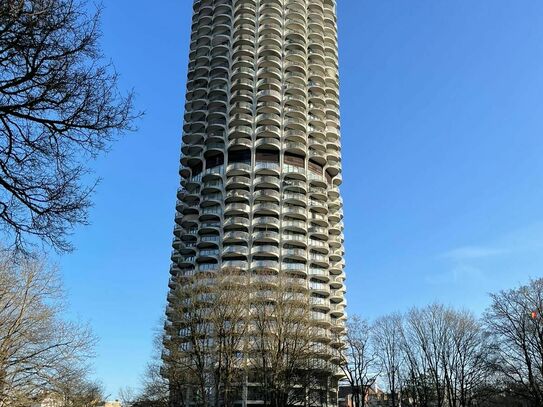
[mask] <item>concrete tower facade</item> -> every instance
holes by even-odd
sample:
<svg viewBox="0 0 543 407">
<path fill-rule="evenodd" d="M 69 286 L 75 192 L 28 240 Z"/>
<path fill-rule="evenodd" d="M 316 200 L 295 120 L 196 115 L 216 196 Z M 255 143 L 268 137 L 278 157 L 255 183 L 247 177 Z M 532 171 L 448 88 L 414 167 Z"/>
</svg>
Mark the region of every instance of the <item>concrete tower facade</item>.
<svg viewBox="0 0 543 407">
<path fill-rule="evenodd" d="M 268 293 L 279 290 L 297 294 L 307 311 L 302 321 L 319 351 L 315 352 L 318 368 L 329 380 L 313 386 L 320 389 L 320 401 L 309 405 L 333 405 L 338 372 L 338 355 L 345 322 L 345 288 L 342 202 L 339 189 L 341 178 L 337 25 L 335 0 L 194 0 L 180 173 L 182 182 L 178 195 L 165 340 L 165 373 L 174 382 L 173 373 L 166 367 L 174 365 L 181 349 L 192 349 L 194 340 L 184 316 L 190 307 L 201 307 L 204 301 L 190 300 L 177 292 L 187 288 L 193 292 L 205 282 L 212 294 L 215 279 L 227 270 L 240 276 L 248 309 L 268 295 L 266 303 L 273 307 L 274 299 Z M 262 405 L 262 392 L 254 391 L 250 372 L 238 380 L 235 401 L 241 406 Z M 243 319 L 249 324 L 237 356 L 244 360 L 238 368 L 250 370 L 251 342 L 255 338 L 249 313 Z M 188 390 L 181 385 L 178 396 L 188 403 L 195 403 L 199 389 Z"/>
</svg>

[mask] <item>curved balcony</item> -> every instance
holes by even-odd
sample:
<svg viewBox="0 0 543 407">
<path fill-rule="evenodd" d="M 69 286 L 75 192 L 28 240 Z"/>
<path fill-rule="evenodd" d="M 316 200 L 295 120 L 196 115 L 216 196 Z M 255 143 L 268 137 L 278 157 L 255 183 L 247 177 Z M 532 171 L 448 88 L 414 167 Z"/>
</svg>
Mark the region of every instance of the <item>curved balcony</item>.
<svg viewBox="0 0 543 407">
<path fill-rule="evenodd" d="M 199 201 L 193 201 L 189 202 L 185 201 L 179 201 L 179 199 L 176 203 L 176 208 L 180 215 L 187 216 L 193 214 L 197 214 L 199 213 L 200 205 Z"/>
<path fill-rule="evenodd" d="M 265 245 L 261 246 L 253 246 L 251 250 L 251 254 L 254 255 L 267 256 L 271 256 L 278 257 L 279 255 L 279 248 L 275 246 L 269 245 Z"/>
<path fill-rule="evenodd" d="M 225 216 L 243 216 L 250 212 L 250 205 L 242 203 L 230 203 L 225 206 L 224 212 Z"/>
<path fill-rule="evenodd" d="M 303 263 L 299 263 L 287 262 L 283 261 L 281 264 L 281 270 L 287 272 L 295 274 L 300 274 L 304 276 L 308 275 L 307 274 L 307 265 Z M 304 285 L 305 283 L 305 277 L 304 279 Z M 301 278 L 296 278 L 299 279 Z"/>
<path fill-rule="evenodd" d="M 257 106 L 256 113 L 259 114 L 272 114 L 280 116 L 281 114 L 281 104 L 274 102 L 262 102 Z M 272 128 L 271 131 L 272 134 L 266 134 L 266 131 L 260 131 L 259 133 L 255 133 L 257 136 L 257 140 L 263 138 L 267 137 L 274 140 L 278 140 L 279 138 L 278 136 L 279 126 L 269 126 Z M 260 129 L 266 126 L 259 125 L 256 129 Z"/>
<path fill-rule="evenodd" d="M 266 260 L 254 260 L 251 264 L 251 270 L 258 272 L 278 272 L 279 270 L 279 263 L 278 261 Z"/>
<path fill-rule="evenodd" d="M 283 230 L 288 230 L 296 232 L 305 233 L 307 230 L 307 222 L 298 220 L 283 220 L 282 225 Z"/>
<path fill-rule="evenodd" d="M 309 234 L 317 240 L 327 240 L 328 238 L 328 232 L 327 228 L 318 226 L 311 226 L 309 229 Z"/>
<path fill-rule="evenodd" d="M 200 195 L 198 189 L 191 190 L 187 190 L 183 188 L 179 188 L 177 192 L 177 198 L 180 200 L 184 200 L 188 201 L 193 200 L 199 200 Z"/>
<path fill-rule="evenodd" d="M 330 300 L 335 302 L 339 302 L 343 301 L 344 297 L 344 293 L 342 290 L 338 289 L 331 289 L 330 292 Z"/>
<path fill-rule="evenodd" d="M 217 192 L 223 191 L 222 190 L 223 185 L 222 180 L 217 179 L 215 180 L 208 180 L 202 183 L 202 189 L 201 191 L 202 195 L 205 194 Z"/>
<path fill-rule="evenodd" d="M 281 80 L 281 76 L 282 74 L 281 69 L 273 68 L 274 67 L 270 67 L 266 68 L 262 68 L 258 69 L 257 73 L 257 77 L 260 78 L 272 78 L 280 81 Z"/>
<path fill-rule="evenodd" d="M 345 320 L 341 318 L 333 318 L 331 321 L 331 330 L 335 332 L 340 332 L 345 331 Z M 343 341 L 341 341 L 341 344 L 343 344 Z"/>
<path fill-rule="evenodd" d="M 331 249 L 340 249 L 343 245 L 343 238 L 339 235 L 329 235 L 328 243 L 329 243 Z"/>
<path fill-rule="evenodd" d="M 303 290 L 307 290 L 308 286 L 307 285 L 307 281 L 305 278 L 301 277 L 286 277 L 282 279 L 282 281 L 286 286 Z M 285 270 L 284 264 L 281 269 Z"/>
<path fill-rule="evenodd" d="M 264 215 L 279 216 L 280 208 L 278 204 L 268 203 L 258 203 L 253 206 L 253 210 L 255 214 Z"/>
<path fill-rule="evenodd" d="M 311 296 L 310 299 L 310 303 L 312 308 L 315 309 L 319 309 L 327 311 L 329 311 L 333 305 L 331 307 L 330 300 L 326 298 L 320 297 Z"/>
<path fill-rule="evenodd" d="M 307 191 L 307 184 L 306 182 L 302 180 L 298 180 L 288 179 L 283 182 L 283 186 L 285 191 L 291 191 L 293 192 L 305 194 Z"/>
<path fill-rule="evenodd" d="M 333 234 L 341 234 L 343 231 L 344 226 L 342 222 L 337 222 L 335 223 L 330 223 L 328 228 L 330 233 Z"/>
<path fill-rule="evenodd" d="M 335 211 L 340 210 L 343 205 L 343 202 L 341 198 L 340 197 L 334 198 L 330 197 L 328 201 L 328 206 L 331 210 Z"/>
<path fill-rule="evenodd" d="M 266 138 L 275 139 L 280 139 L 281 135 L 281 131 L 279 127 L 275 126 L 271 126 L 267 125 L 269 126 L 260 126 L 256 128 L 256 132 L 255 133 L 257 140 L 260 139 Z M 269 104 L 272 102 L 267 102 L 265 103 Z"/>
<path fill-rule="evenodd" d="M 278 163 L 268 162 L 257 162 L 254 169 L 256 174 L 260 175 L 271 176 L 279 176 L 280 174 L 280 167 Z"/>
<path fill-rule="evenodd" d="M 248 255 L 249 251 L 248 247 L 244 245 L 228 245 L 230 246 L 225 246 L 222 251 L 222 256 L 225 257 L 241 257 L 241 256 L 245 257 Z"/>
<path fill-rule="evenodd" d="M 299 193 L 293 192 L 285 192 L 283 195 L 283 202 L 289 204 L 297 205 L 301 207 L 306 205 L 307 203 L 307 198 L 306 194 Z"/>
<path fill-rule="evenodd" d="M 258 115 L 257 114 L 256 121 L 257 126 L 277 126 L 277 127 L 281 125 L 281 118 L 279 115 L 267 113 L 263 113 Z M 279 83 L 279 87 L 280 89 L 280 85 Z"/>
<path fill-rule="evenodd" d="M 329 343 L 331 340 L 331 336 L 332 336 L 329 330 L 325 328 L 319 327 L 317 327 L 312 330 L 312 334 L 315 339 L 321 342 L 324 342 Z"/>
<path fill-rule="evenodd" d="M 343 288 L 345 278 L 344 275 L 336 275 L 330 277 L 330 286 L 335 289 L 339 289 Z"/>
<path fill-rule="evenodd" d="M 204 182 L 209 181 L 217 180 L 221 179 L 222 175 L 224 171 L 224 166 L 222 165 L 218 165 L 220 166 L 216 166 L 208 168 L 202 173 L 202 179 Z"/>
<path fill-rule="evenodd" d="M 189 177 L 191 178 L 182 179 L 181 183 L 184 188 L 189 189 L 199 188 L 202 178 L 200 174 L 199 176 Z"/>
<path fill-rule="evenodd" d="M 343 181 L 342 182 L 342 177 L 341 173 L 338 173 L 332 180 L 333 185 L 335 186 L 339 186 L 341 185 Z"/>
<path fill-rule="evenodd" d="M 281 58 L 277 56 L 267 55 L 261 55 L 257 60 L 257 67 L 259 68 L 263 68 L 270 67 L 279 69 L 281 68 L 283 63 Z"/>
<path fill-rule="evenodd" d="M 342 218 L 342 214 L 338 211 L 330 211 L 328 215 L 328 220 L 330 223 L 331 224 L 336 224 L 340 222 Z M 340 229 L 335 229 L 338 230 Z"/>
<path fill-rule="evenodd" d="M 326 167 L 325 167 L 328 174 L 334 179 L 341 174 L 341 164 L 338 162 L 329 160 L 327 163 Z"/>
<path fill-rule="evenodd" d="M 343 273 L 345 264 L 343 260 L 339 260 L 341 261 L 330 261 L 329 266 L 330 273 L 335 275 Z"/>
<path fill-rule="evenodd" d="M 341 317 L 345 315 L 345 306 L 341 304 L 331 304 L 330 311 L 330 315 L 337 317 Z"/>
<path fill-rule="evenodd" d="M 203 234 L 208 233 L 220 233 L 221 225 L 221 223 L 217 221 L 205 221 L 200 224 L 200 227 L 199 232 Z"/>
<path fill-rule="evenodd" d="M 239 113 L 246 114 L 252 114 L 253 108 L 253 103 L 239 102 L 231 105 L 230 109 L 230 113 L 233 114 L 241 114 Z M 242 69 L 248 69 L 246 68 L 239 68 Z M 234 75 L 235 77 L 235 72 Z"/>
<path fill-rule="evenodd" d="M 249 148 L 248 149 L 252 148 L 253 144 L 252 140 L 247 138 L 233 138 L 235 139 L 230 139 L 228 143 L 228 151 L 233 151 L 245 148 Z"/>
<path fill-rule="evenodd" d="M 339 249 L 332 249 L 334 250 L 330 250 L 329 257 L 330 258 L 330 262 L 338 261 L 342 260 L 343 256 L 344 255 L 343 250 Z"/>
<path fill-rule="evenodd" d="M 201 206 L 203 207 L 210 206 L 214 206 L 221 205 L 223 200 L 223 196 L 222 193 L 213 193 L 211 194 L 202 194 L 202 201 Z M 193 203 L 194 207 L 198 207 L 201 205 Z"/>
<path fill-rule="evenodd" d="M 255 201 L 264 202 L 268 202 L 279 203 L 280 201 L 280 194 L 276 190 L 270 189 L 266 189 L 262 190 L 259 190 L 254 193 L 254 199 Z"/>
<path fill-rule="evenodd" d="M 201 222 L 214 219 L 220 219 L 223 213 L 222 207 L 218 206 L 210 206 L 208 207 L 204 207 L 200 208 L 200 216 L 199 218 Z"/>
<path fill-rule="evenodd" d="M 307 220 L 307 210 L 308 209 L 297 206 L 284 205 L 282 209 L 282 215 L 297 219 L 303 220 Z"/>
<path fill-rule="evenodd" d="M 196 258 L 195 256 L 180 256 L 177 260 L 176 265 L 181 268 L 184 267 L 186 267 L 194 265 Z"/>
<path fill-rule="evenodd" d="M 176 238 L 180 238 L 183 237 L 185 233 L 185 229 L 181 226 L 178 224 L 176 224 L 174 228 L 174 234 Z"/>
<path fill-rule="evenodd" d="M 290 234 L 284 233 L 281 238 L 283 243 L 295 244 L 299 245 L 300 244 L 307 246 L 307 236 L 306 236 L 302 234 Z"/>
<path fill-rule="evenodd" d="M 223 241 L 225 243 L 241 243 L 248 242 L 249 240 L 249 236 L 250 236 L 248 232 L 234 231 L 224 232 Z"/>
<path fill-rule="evenodd" d="M 309 193 L 312 199 L 323 201 L 327 201 L 328 197 L 327 189 L 323 187 L 319 187 L 313 186 L 309 188 Z"/>
<path fill-rule="evenodd" d="M 198 253 L 197 257 L 199 261 L 206 260 L 213 260 L 218 258 L 219 254 L 219 250 L 217 249 L 200 249 Z"/>
<path fill-rule="evenodd" d="M 188 256 L 194 256 L 194 252 L 189 254 L 180 254 L 178 251 L 174 250 L 171 255 L 171 260 L 174 264 L 178 265 Z"/>
<path fill-rule="evenodd" d="M 326 268 L 320 268 L 310 267 L 309 270 L 309 276 L 312 278 L 320 280 L 327 282 L 331 279 L 328 272 Z"/>
<path fill-rule="evenodd" d="M 229 164 L 226 168 L 226 174 L 228 177 L 237 176 L 244 176 L 249 177 L 251 173 L 251 166 L 250 164 L 240 163 L 232 163 L 234 164 Z"/>
<path fill-rule="evenodd" d="M 279 233 L 274 231 L 255 231 L 252 236 L 253 240 L 253 242 L 264 243 L 279 243 Z"/>
<path fill-rule="evenodd" d="M 176 213 L 176 215 L 175 219 L 176 223 L 186 229 L 184 233 L 190 233 L 189 230 L 193 230 L 193 228 L 196 228 L 198 221 L 199 216 L 197 215 L 184 215 L 180 213 Z"/>
<path fill-rule="evenodd" d="M 266 149 L 271 150 L 275 149 L 279 150 L 281 147 L 281 143 L 278 139 L 269 137 L 264 137 L 262 138 L 258 138 L 255 143 L 255 147 L 258 148 Z"/>
<path fill-rule="evenodd" d="M 307 177 L 305 168 L 295 166 L 291 165 L 284 165 L 282 169 L 282 173 L 285 178 L 289 178 L 294 180 L 307 181 Z"/>
<path fill-rule="evenodd" d="M 174 249 L 179 251 L 180 250 L 184 248 L 185 248 L 185 244 L 186 242 L 176 237 L 176 238 L 173 239 L 172 246 Z"/>
<path fill-rule="evenodd" d="M 260 217 L 254 217 L 252 222 L 253 228 L 258 227 L 277 229 L 279 228 L 279 219 L 273 217 L 267 216 L 264 216 Z"/>
<path fill-rule="evenodd" d="M 228 133 L 228 139 L 231 140 L 231 139 L 244 138 L 250 139 L 252 136 L 253 131 L 252 127 L 248 126 L 235 126 L 231 128 L 230 129 Z"/>
<path fill-rule="evenodd" d="M 247 230 L 248 230 L 250 223 L 249 219 L 244 217 L 236 216 L 234 217 L 229 217 L 225 219 L 224 224 L 225 231 L 229 228 L 243 228 Z"/>
<path fill-rule="evenodd" d="M 268 102 L 275 102 L 280 103 L 282 98 L 281 93 L 276 91 L 270 90 L 262 90 L 257 93 L 257 98 L 259 101 Z"/>
<path fill-rule="evenodd" d="M 284 149 L 287 153 L 288 152 L 304 156 L 306 156 L 307 152 L 307 146 L 302 142 L 296 142 L 292 141 L 286 143 Z"/>
<path fill-rule="evenodd" d="M 330 293 L 330 288 L 328 284 L 312 280 L 312 281 L 309 282 L 309 287 L 311 291 L 317 294 L 323 295 L 327 295 L 327 297 Z"/>
<path fill-rule="evenodd" d="M 331 321 L 330 316 L 326 314 L 321 312 L 317 312 L 313 311 L 312 313 L 311 311 L 311 320 L 315 323 L 319 325 L 331 326 Z"/>
<path fill-rule="evenodd" d="M 282 256 L 284 260 L 287 259 L 295 260 L 300 261 L 305 261 L 307 257 L 307 250 L 304 248 L 290 248 L 288 249 L 282 249 Z"/>
<path fill-rule="evenodd" d="M 329 185 L 328 188 L 328 197 L 331 199 L 335 199 L 340 197 L 340 193 L 339 188 L 333 185 Z"/>
<path fill-rule="evenodd" d="M 251 180 L 250 180 L 249 176 L 234 176 L 229 178 L 228 177 L 226 184 L 226 189 L 249 189 L 251 184 Z"/>
<path fill-rule="evenodd" d="M 227 191 L 226 196 L 226 202 L 227 204 L 236 202 L 240 202 L 245 201 L 245 203 L 248 203 L 251 199 L 251 193 L 248 191 L 244 189 L 231 189 Z"/>
<path fill-rule="evenodd" d="M 255 188 L 279 189 L 280 187 L 280 179 L 276 177 L 270 176 L 257 176 L 254 181 L 254 184 Z"/>
<path fill-rule="evenodd" d="M 327 242 L 325 241 L 313 239 L 311 239 L 313 238 L 309 239 L 309 245 L 310 249 L 311 249 L 317 253 L 329 254 L 329 246 Z"/>
<path fill-rule="evenodd" d="M 314 220 L 319 220 L 323 222 L 327 222 L 327 216 L 328 212 L 327 203 L 324 201 L 320 201 L 312 199 L 308 199 L 308 206 L 311 211 L 311 215 Z"/>
<path fill-rule="evenodd" d="M 221 240 L 219 235 L 211 234 L 207 234 L 205 235 L 201 235 L 198 240 L 197 245 L 199 248 L 203 248 L 211 246 L 213 246 L 217 247 L 220 243 Z"/>
<path fill-rule="evenodd" d="M 325 255 L 320 254 L 316 253 L 310 253 L 310 255 L 309 260 L 310 260 L 312 264 L 322 267 L 328 267 L 329 265 L 329 260 L 327 256 Z"/>
</svg>

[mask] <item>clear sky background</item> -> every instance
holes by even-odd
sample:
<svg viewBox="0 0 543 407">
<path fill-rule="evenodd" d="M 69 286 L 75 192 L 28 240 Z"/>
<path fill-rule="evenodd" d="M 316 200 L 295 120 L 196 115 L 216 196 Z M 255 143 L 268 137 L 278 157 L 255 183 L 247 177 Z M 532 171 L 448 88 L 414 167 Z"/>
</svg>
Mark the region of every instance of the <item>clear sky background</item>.
<svg viewBox="0 0 543 407">
<path fill-rule="evenodd" d="M 515 286 L 543 273 L 543 2 L 531 0 L 339 0 L 343 161 L 349 313 L 372 317 L 437 300 L 480 313 L 488 303 L 488 292 Z M 100 339 L 95 371 L 113 398 L 121 386 L 136 386 L 151 354 L 153 332 L 164 312 L 175 207 L 192 0 L 104 0 L 103 47 L 122 76 L 122 87 L 136 89 L 138 107 L 146 112 L 137 132 L 126 136 L 93 166 L 101 179 L 90 216 L 92 225 L 76 229 L 73 238 L 77 251 L 60 259 L 74 315 L 89 321 Z"/>
</svg>

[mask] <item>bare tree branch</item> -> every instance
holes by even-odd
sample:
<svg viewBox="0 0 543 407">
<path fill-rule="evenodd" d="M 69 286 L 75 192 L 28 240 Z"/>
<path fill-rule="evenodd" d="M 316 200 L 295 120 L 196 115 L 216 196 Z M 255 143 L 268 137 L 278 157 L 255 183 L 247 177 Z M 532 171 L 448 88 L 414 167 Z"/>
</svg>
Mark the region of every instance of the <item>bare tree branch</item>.
<svg viewBox="0 0 543 407">
<path fill-rule="evenodd" d="M 28 258 L 14 262 L 14 256 L 9 256 L 4 252 L 0 258 L 0 407 L 14 407 L 27 405 L 30 401 L 50 393 L 75 400 L 83 395 L 75 390 L 89 387 L 84 378 L 88 371 L 87 361 L 93 354 L 93 345 L 95 341 L 88 327 L 65 321 L 60 317 L 64 309 L 63 293 L 57 270 L 46 265 L 45 261 Z"/>
<path fill-rule="evenodd" d="M 104 62 L 98 45 L 100 13 L 88 14 L 86 3 L 75 0 L 7 0 L 0 3 L 0 229 L 18 250 L 27 251 L 29 244 L 37 239 L 43 241 L 59 251 L 69 251 L 72 247 L 66 237 L 75 225 L 87 223 L 87 212 L 91 204 L 90 198 L 96 182 L 86 183 L 88 172 L 87 161 L 107 149 L 118 133 L 132 129 L 131 123 L 138 115 L 133 112 L 132 104 L 133 94 L 121 95 L 118 90 L 118 77 L 110 63 Z"/>
</svg>

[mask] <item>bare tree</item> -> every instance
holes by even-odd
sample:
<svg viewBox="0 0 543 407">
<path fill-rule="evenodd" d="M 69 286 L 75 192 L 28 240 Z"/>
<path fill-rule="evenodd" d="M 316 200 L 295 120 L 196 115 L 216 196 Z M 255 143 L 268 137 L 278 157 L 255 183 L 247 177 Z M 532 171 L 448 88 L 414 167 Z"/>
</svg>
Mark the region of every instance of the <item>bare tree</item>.
<svg viewBox="0 0 543 407">
<path fill-rule="evenodd" d="M 63 294 L 57 271 L 53 268 L 46 265 L 44 261 L 34 260 L 29 258 L 16 263 L 12 261 L 13 257 L 4 255 L 0 260 L 0 407 L 25 405 L 45 392 L 61 394 L 68 382 L 83 387 L 83 379 L 88 371 L 87 361 L 92 354 L 94 339 L 87 327 L 61 320 Z"/>
<path fill-rule="evenodd" d="M 54 392 L 50 393 L 56 395 L 60 401 L 60 406 L 65 407 L 95 407 L 101 404 L 104 399 L 104 391 L 101 385 L 98 383 L 87 380 L 85 378 L 75 374 L 73 377 L 66 380 L 62 383 L 56 386 Z"/>
<path fill-rule="evenodd" d="M 163 374 L 168 380 L 171 396 L 170 405 L 183 405 L 189 398 L 200 407 L 217 406 L 228 407 L 248 395 L 242 392 L 251 391 L 250 398 L 264 400 L 264 405 L 278 407 L 300 403 L 308 407 L 322 404 L 323 392 L 317 390 L 325 387 L 330 374 L 326 373 L 326 361 L 330 356 L 329 349 L 323 344 L 315 341 L 315 330 L 319 329 L 311 318 L 310 298 L 307 289 L 291 279 L 268 275 L 250 275 L 244 270 L 232 269 L 214 273 L 199 273 L 187 279 L 180 280 L 170 297 L 169 318 L 166 328 Z"/>
<path fill-rule="evenodd" d="M 514 392 L 518 398 L 522 398 L 537 406 L 543 405 L 543 279 L 531 281 L 528 285 L 490 295 L 493 302 L 485 314 L 486 329 L 491 336 L 495 360 L 494 367 L 501 377 L 507 389 Z"/>
<path fill-rule="evenodd" d="M 424 367 L 425 376 L 431 384 L 437 407 L 443 407 L 445 399 L 445 386 L 444 369 L 442 369 L 442 357 L 447 345 L 446 339 L 447 327 L 447 322 L 442 316 L 444 308 L 440 305 L 434 305 L 424 309 L 413 309 L 408 313 L 406 323 L 407 331 L 407 336 L 410 340 L 404 350 L 409 348 L 413 359 L 418 359 L 418 363 Z"/>
<path fill-rule="evenodd" d="M 447 389 L 447 399 L 449 405 L 457 405 L 461 407 L 471 407 L 475 401 L 479 401 L 486 395 L 484 390 L 490 384 L 491 374 L 489 367 L 489 345 L 480 321 L 471 313 L 467 311 L 459 311 L 451 309 L 445 309 L 443 318 L 447 321 L 446 325 L 448 329 L 446 346 L 442 356 L 445 375 L 445 381 Z"/>
<path fill-rule="evenodd" d="M 458 311 L 439 304 L 434 304 L 427 307 L 412 309 L 406 316 L 402 349 L 403 349 L 406 371 L 407 389 L 418 406 L 455 406 L 464 407 L 471 406 L 480 395 L 480 390 L 487 385 L 490 374 L 488 368 L 488 347 L 480 322 L 468 311 Z"/>
<path fill-rule="evenodd" d="M 121 403 L 122 407 L 130 407 L 135 403 L 137 396 L 137 394 L 135 390 L 131 387 L 126 386 L 121 388 L 120 388 L 118 393 L 119 395 L 119 399 Z"/>
<path fill-rule="evenodd" d="M 176 289 L 170 293 L 167 311 L 166 334 L 164 341 L 165 349 L 163 358 L 165 365 L 164 375 L 169 382 L 170 390 L 170 405 L 175 406 L 179 405 L 184 406 L 189 394 L 199 407 L 207 407 L 212 405 L 212 391 L 213 387 L 212 364 L 210 357 L 211 348 L 213 344 L 212 327 L 209 322 L 210 314 L 210 308 L 213 303 L 213 296 L 210 289 L 213 283 L 213 278 L 204 274 L 199 274 L 187 281 L 176 281 Z"/>
<path fill-rule="evenodd" d="M 253 333 L 249 353 L 249 373 L 253 391 L 258 390 L 257 397 L 263 400 L 266 406 L 280 407 L 295 404 L 308 405 L 320 405 L 317 400 L 323 396 L 316 389 L 325 385 L 326 376 L 323 372 L 320 356 L 325 355 L 327 351 L 322 344 L 317 343 L 315 339 L 318 328 L 312 320 L 309 294 L 302 289 L 298 289 L 296 284 L 290 285 L 292 277 L 282 276 L 275 280 L 274 286 L 267 289 L 260 289 L 253 293 L 251 308 L 251 318 Z M 295 383 L 302 383 L 297 388 Z"/>
<path fill-rule="evenodd" d="M 162 375 L 161 368 L 162 370 L 162 365 L 158 360 L 154 360 L 148 364 L 142 379 L 142 389 L 135 399 L 135 404 L 140 405 L 147 405 L 155 407 L 168 407 L 169 403 L 169 383 Z"/>
<path fill-rule="evenodd" d="M 26 248 L 30 236 L 37 237 L 62 252 L 73 248 L 65 238 L 74 225 L 86 222 L 93 185 L 84 185 L 83 178 L 88 172 L 87 161 L 105 150 L 118 132 L 129 130 L 135 115 L 132 108 L 132 95 L 122 96 L 117 89 L 117 75 L 110 64 L 104 63 L 98 43 L 100 35 L 99 26 L 100 12 L 90 14 L 84 0 L 4 0 L 0 5 L 0 228 L 18 249 Z"/>
<path fill-rule="evenodd" d="M 417 328 L 419 323 L 416 318 L 413 311 L 404 318 L 404 327 L 402 330 L 402 340 L 401 345 L 404 362 L 403 374 L 404 376 L 404 385 L 403 391 L 406 397 L 410 398 L 414 406 L 421 407 L 428 407 L 436 401 L 435 388 L 431 377 L 427 359 L 421 351 L 419 330 Z M 410 322 L 413 318 L 413 323 Z"/>
<path fill-rule="evenodd" d="M 371 327 L 366 320 L 362 319 L 359 316 L 355 315 L 350 317 L 347 323 L 347 331 L 344 339 L 347 346 L 342 351 L 341 367 L 350 386 L 353 396 L 353 407 L 365 407 L 370 390 L 377 380 L 380 373 L 377 361 L 377 355 L 373 348 L 371 340 Z"/>
<path fill-rule="evenodd" d="M 379 359 L 380 369 L 383 372 L 388 391 L 390 395 L 391 407 L 397 407 L 400 401 L 402 384 L 402 379 L 401 374 L 403 362 L 402 347 L 402 316 L 398 314 L 387 315 L 376 320 L 373 326 L 373 342 Z"/>
<path fill-rule="evenodd" d="M 239 398 L 245 371 L 244 362 L 246 349 L 245 345 L 246 334 L 248 330 L 248 317 L 249 303 L 247 293 L 247 285 L 248 281 L 243 271 L 235 269 L 224 270 L 216 277 L 214 287 L 214 301 L 210 311 L 210 322 L 213 328 L 214 346 L 211 357 L 214 362 L 215 406 L 229 406 Z"/>
<path fill-rule="evenodd" d="M 164 376 L 168 379 L 171 396 L 171 404 L 184 405 L 188 394 L 202 407 L 223 405 L 228 406 L 232 405 L 236 392 L 240 389 L 243 376 L 243 365 L 248 306 L 246 289 L 247 281 L 242 271 L 233 269 L 216 274 L 199 274 L 190 279 L 179 284 L 170 301 L 171 322 L 166 323 L 166 348 L 164 356 Z"/>
</svg>

